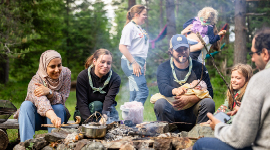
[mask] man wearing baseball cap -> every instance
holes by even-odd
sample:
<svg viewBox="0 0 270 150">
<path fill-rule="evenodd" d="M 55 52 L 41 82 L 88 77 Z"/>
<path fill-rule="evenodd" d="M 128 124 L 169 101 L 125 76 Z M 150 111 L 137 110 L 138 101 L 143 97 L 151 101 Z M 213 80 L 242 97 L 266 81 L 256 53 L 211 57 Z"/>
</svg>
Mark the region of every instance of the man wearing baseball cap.
<svg viewBox="0 0 270 150">
<path fill-rule="evenodd" d="M 158 121 L 179 122 L 186 122 L 191 123 L 194 125 L 197 123 L 205 122 L 209 120 L 206 114 L 209 112 L 213 113 L 215 110 L 215 105 L 214 101 L 210 98 L 199 99 L 196 95 L 184 95 L 186 89 L 179 87 L 186 83 L 190 83 L 194 80 L 197 80 L 201 78 L 201 74 L 203 74 L 202 79 L 207 85 L 207 89 L 211 97 L 213 98 L 213 90 L 207 70 L 204 65 L 202 71 L 202 63 L 192 60 L 189 54 L 189 45 L 187 40 L 185 36 L 180 34 L 176 34 L 171 38 L 169 52 L 171 59 L 159 65 L 157 72 L 157 81 L 160 94 L 166 97 L 170 97 L 175 96 L 176 101 L 171 105 L 166 99 L 162 98 L 158 99 L 155 103 L 154 108 L 155 113 Z M 194 103 L 193 107 L 183 110 L 180 109 L 189 103 Z M 189 126 L 190 128 L 185 130 L 191 129 L 194 126 Z M 176 110 L 172 107 L 176 107 L 179 109 Z"/>
</svg>

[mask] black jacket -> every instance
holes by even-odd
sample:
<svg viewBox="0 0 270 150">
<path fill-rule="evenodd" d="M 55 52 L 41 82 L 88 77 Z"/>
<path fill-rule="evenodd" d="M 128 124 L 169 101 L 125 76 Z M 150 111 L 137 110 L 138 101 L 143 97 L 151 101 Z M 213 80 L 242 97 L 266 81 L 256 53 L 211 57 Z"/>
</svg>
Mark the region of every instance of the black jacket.
<svg viewBox="0 0 270 150">
<path fill-rule="evenodd" d="M 77 76 L 76 93 L 77 103 L 76 110 L 79 110 L 81 115 L 82 119 L 87 119 L 90 115 L 89 104 L 94 101 L 101 101 L 103 104 L 103 112 L 112 110 L 109 107 L 114 106 L 118 103 L 115 101 L 115 96 L 118 94 L 120 86 L 121 80 L 119 75 L 113 71 L 112 70 L 112 75 L 110 80 L 106 87 L 103 88 L 103 91 L 107 92 L 104 94 L 100 94 L 102 93 L 98 92 L 93 93 L 93 91 L 89 84 L 88 69 L 85 69 L 79 73 L 78 78 Z M 103 87 L 104 83 L 108 77 L 109 73 L 104 76 L 101 78 L 95 75 L 94 70 L 93 72 L 94 69 L 92 68 L 90 73 L 92 78 L 93 86 L 97 88 L 99 87 Z"/>
<path fill-rule="evenodd" d="M 167 97 L 171 97 L 175 95 L 172 94 L 172 90 L 181 86 L 178 83 L 174 81 L 174 78 L 172 73 L 172 69 L 170 65 L 170 60 L 167 61 L 159 65 L 157 72 L 157 80 L 159 91 L 161 94 Z M 186 83 L 190 83 L 194 80 L 199 79 L 201 78 L 202 66 L 203 65 L 199 62 L 194 60 L 192 60 L 193 66 L 191 72 L 191 74 L 187 80 Z M 203 66 L 203 75 L 202 79 L 207 85 L 207 89 L 212 98 L 213 98 L 213 91 L 208 72 L 205 66 Z M 178 68 L 174 65 L 175 70 L 178 80 L 183 80 L 189 69 L 189 67 L 188 67 L 185 69 L 180 69 Z"/>
</svg>

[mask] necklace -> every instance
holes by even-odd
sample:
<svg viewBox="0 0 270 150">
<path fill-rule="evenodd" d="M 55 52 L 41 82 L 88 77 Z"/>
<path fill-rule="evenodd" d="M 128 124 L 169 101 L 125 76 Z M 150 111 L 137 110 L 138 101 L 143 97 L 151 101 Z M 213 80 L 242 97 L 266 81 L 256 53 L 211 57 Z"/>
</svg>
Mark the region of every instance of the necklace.
<svg viewBox="0 0 270 150">
<path fill-rule="evenodd" d="M 93 93 L 94 93 L 98 91 L 99 92 L 102 94 L 105 94 L 107 92 L 103 91 L 104 86 L 105 88 L 106 86 L 109 82 L 112 74 L 112 72 L 110 69 L 110 73 L 108 77 L 104 83 L 103 87 L 98 87 L 100 88 L 93 87 L 92 79 L 91 76 L 90 72 L 92 67 L 93 67 L 93 63 L 88 69 L 89 82 L 91 89 L 92 87 Z"/>
<path fill-rule="evenodd" d="M 138 29 L 139 27 L 139 30 L 143 33 L 145 41 L 145 44 L 147 44 L 148 37 L 147 36 L 147 32 L 142 28 L 138 25 L 132 20 L 131 22 L 137 26 Z"/>
<path fill-rule="evenodd" d="M 191 73 L 192 67 L 192 60 L 190 56 L 189 58 L 189 71 L 186 75 L 184 79 L 185 80 L 181 80 L 179 81 L 176 76 L 175 69 L 173 63 L 173 57 L 171 57 L 170 62 L 170 64 L 171 66 L 174 79 L 174 81 L 181 85 L 186 82 Z"/>
</svg>

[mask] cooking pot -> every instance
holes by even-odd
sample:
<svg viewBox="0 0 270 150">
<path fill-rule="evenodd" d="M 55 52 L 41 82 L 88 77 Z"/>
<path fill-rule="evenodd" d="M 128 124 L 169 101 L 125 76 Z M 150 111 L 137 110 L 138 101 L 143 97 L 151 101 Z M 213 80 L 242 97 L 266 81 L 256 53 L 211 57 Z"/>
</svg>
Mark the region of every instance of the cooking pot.
<svg viewBox="0 0 270 150">
<path fill-rule="evenodd" d="M 82 131 L 86 137 L 91 138 L 103 138 L 106 134 L 107 129 L 106 125 L 100 124 L 101 123 L 92 122 L 87 124 L 82 124 Z"/>
</svg>

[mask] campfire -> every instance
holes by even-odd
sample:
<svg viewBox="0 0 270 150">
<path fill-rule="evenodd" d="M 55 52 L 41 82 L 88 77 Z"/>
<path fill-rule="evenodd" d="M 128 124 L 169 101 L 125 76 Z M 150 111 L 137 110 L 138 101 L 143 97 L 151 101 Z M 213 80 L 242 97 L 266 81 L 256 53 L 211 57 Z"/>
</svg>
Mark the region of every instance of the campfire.
<svg viewBox="0 0 270 150">
<path fill-rule="evenodd" d="M 34 138 L 18 144 L 14 149 L 25 149 L 29 148 L 34 149 L 43 149 L 48 148 L 62 149 L 66 148 L 78 150 L 82 149 L 119 149 L 123 150 L 130 149 L 134 150 L 137 149 L 163 149 L 161 150 L 170 149 L 184 149 L 189 147 L 193 145 L 194 141 L 199 138 L 194 138 L 188 137 L 188 134 L 183 134 L 183 132 L 177 133 L 170 132 L 177 128 L 176 123 L 160 122 L 144 122 L 140 124 L 134 124 L 130 121 L 115 121 L 111 123 L 106 125 L 106 133 L 104 137 L 94 138 L 89 138 L 83 130 L 84 125 L 77 127 L 65 127 L 58 129 L 53 129 L 52 133 L 42 134 L 44 135 L 38 135 Z M 96 123 L 92 123 L 87 126 L 93 126 L 97 127 Z M 182 124 L 190 125 L 186 123 L 182 123 Z M 94 132 L 94 130 L 90 132 Z"/>
</svg>

